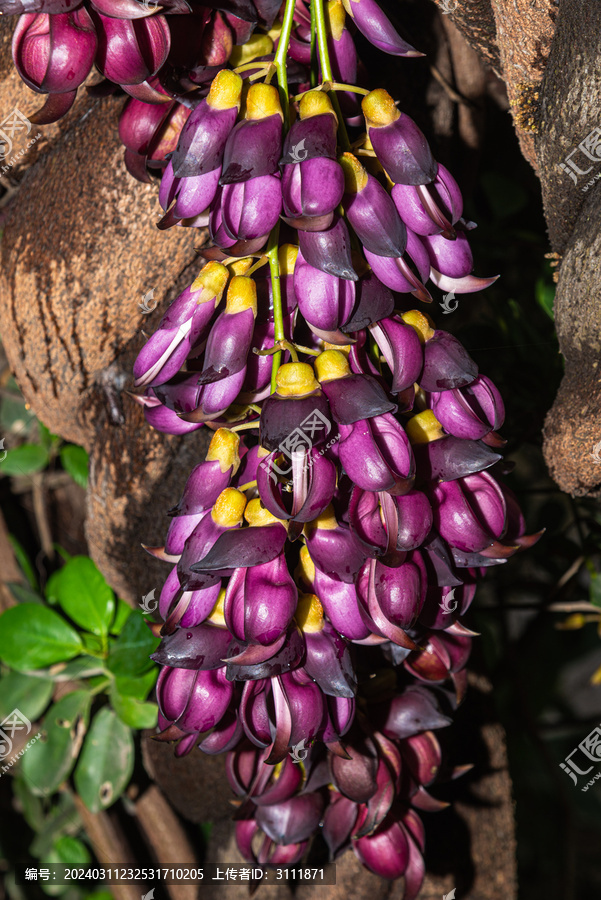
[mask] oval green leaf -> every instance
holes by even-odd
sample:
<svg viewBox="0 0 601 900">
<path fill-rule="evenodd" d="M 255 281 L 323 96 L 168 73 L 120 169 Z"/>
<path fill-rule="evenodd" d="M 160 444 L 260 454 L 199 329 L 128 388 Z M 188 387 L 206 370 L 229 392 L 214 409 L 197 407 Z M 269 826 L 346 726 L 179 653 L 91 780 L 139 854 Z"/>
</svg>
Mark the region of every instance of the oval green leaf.
<svg viewBox="0 0 601 900">
<path fill-rule="evenodd" d="M 0 472 L 9 475 L 17 476 L 20 475 L 29 475 L 42 470 L 48 465 L 49 459 L 48 453 L 42 446 L 35 444 L 25 444 L 12 450 L 8 451 L 6 458 L 0 462 Z"/>
<path fill-rule="evenodd" d="M 112 706 L 123 723 L 136 730 L 156 727 L 157 723 L 158 706 L 154 703 L 143 702 L 131 696 L 125 696 L 121 695 L 113 688 L 109 694 Z"/>
<path fill-rule="evenodd" d="M 16 672 L 10 672 L 0 680 L 0 721 L 4 720 L 13 710 L 17 709 L 31 721 L 35 720 L 44 712 L 51 698 L 54 686 L 53 680 L 49 678 L 41 678 L 29 676 Z"/>
<path fill-rule="evenodd" d="M 0 617 L 0 657 L 5 664 L 20 671 L 46 667 L 56 662 L 69 660 L 81 652 L 82 646 L 77 632 L 55 611 L 34 603 L 24 603 L 6 610 Z"/>
<path fill-rule="evenodd" d="M 104 707 L 96 714 L 85 740 L 81 755 L 74 776 L 75 786 L 81 798 L 90 811 L 95 813 L 106 808 L 116 801 L 127 785 L 132 775 L 134 762 L 134 744 L 130 729 L 120 720 L 112 709 Z"/>
<path fill-rule="evenodd" d="M 80 487 L 87 488 L 88 478 L 89 455 L 83 447 L 72 444 L 67 444 L 60 449 L 60 457 L 63 467 Z"/>
<path fill-rule="evenodd" d="M 92 560 L 85 556 L 76 556 L 71 558 L 61 570 L 52 577 L 52 594 L 65 612 L 77 625 L 97 635 L 106 635 L 113 617 L 115 605 L 113 592 Z"/>
<path fill-rule="evenodd" d="M 92 696 L 86 691 L 80 690 L 68 694 L 51 707 L 45 717 L 42 730 L 45 740 L 38 740 L 26 750 L 22 758 L 22 776 L 34 794 L 46 796 L 54 792 L 69 775 L 77 758 L 87 726 Z"/>
</svg>

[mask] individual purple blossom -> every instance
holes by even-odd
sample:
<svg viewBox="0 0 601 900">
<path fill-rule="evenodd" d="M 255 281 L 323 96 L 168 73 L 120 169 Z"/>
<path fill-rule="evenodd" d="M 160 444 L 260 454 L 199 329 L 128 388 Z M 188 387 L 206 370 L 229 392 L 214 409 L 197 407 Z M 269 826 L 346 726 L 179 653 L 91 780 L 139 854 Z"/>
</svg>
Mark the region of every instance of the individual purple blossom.
<svg viewBox="0 0 601 900">
<path fill-rule="evenodd" d="M 344 471 L 359 488 L 368 491 L 387 491 L 392 494 L 405 494 L 411 489 L 415 475 L 415 464 L 409 440 L 402 426 L 390 413 L 356 421 L 351 425 L 340 425 L 339 459 Z"/>
<path fill-rule="evenodd" d="M 378 256 L 398 258 L 404 253 L 407 243 L 407 234 L 405 226 L 396 209 L 391 197 L 374 176 L 369 174 L 353 154 L 346 152 L 339 159 L 344 172 L 345 185 L 343 204 L 348 220 L 365 249 Z"/>
<path fill-rule="evenodd" d="M 453 238 L 456 233 L 453 227 L 463 213 L 463 202 L 461 193 L 456 181 L 447 169 L 439 162 L 436 178 L 427 185 L 394 184 L 391 192 L 394 203 L 405 224 L 415 233 L 421 235 L 443 234 L 445 238 Z"/>
<path fill-rule="evenodd" d="M 341 202 L 344 190 L 344 177 L 340 165 L 334 160 L 324 157 L 315 157 L 297 162 L 289 163 L 283 167 L 282 184 L 284 214 L 289 224 L 300 229 L 308 231 L 322 230 L 332 224 L 334 211 Z"/>
<path fill-rule="evenodd" d="M 94 62 L 97 46 L 97 38 L 93 22 L 85 7 L 60 14 L 29 13 L 20 17 L 13 36 L 12 47 L 13 61 L 22 79 L 31 89 L 40 93 L 62 93 L 75 91 L 86 79 Z"/>
<path fill-rule="evenodd" d="M 426 138 L 412 119 L 406 114 L 398 111 L 391 96 L 382 88 L 370 92 L 362 101 L 362 109 L 366 120 L 369 138 L 378 159 L 392 180 L 397 183 L 413 185 L 426 184 L 434 180 L 437 174 L 438 164 L 433 157 Z"/>
<path fill-rule="evenodd" d="M 162 318 L 157 329 L 140 352 L 134 365 L 135 387 L 164 384 L 177 374 L 191 350 L 204 333 L 224 292 L 229 276 L 227 269 L 219 263 L 212 261 L 205 265 L 191 286 L 185 289 L 171 305 Z"/>
<path fill-rule="evenodd" d="M 346 11 L 351 17 L 359 30 L 373 45 L 384 52 L 397 56 L 408 57 L 418 57 L 423 55 L 400 37 L 398 33 L 375 0 L 343 0 Z"/>
<path fill-rule="evenodd" d="M 281 180 L 277 175 L 262 175 L 240 182 L 227 184 L 223 187 L 220 200 L 223 226 L 228 237 L 236 241 L 247 241 L 254 240 L 270 232 L 280 216 L 282 205 Z"/>
<path fill-rule="evenodd" d="M 115 18 L 97 12 L 93 14 L 98 36 L 97 67 L 106 78 L 126 88 L 146 82 L 149 77 L 156 74 L 166 61 L 170 47 L 170 32 L 166 18 L 160 14 L 136 20 Z"/>
<path fill-rule="evenodd" d="M 202 175 L 221 166 L 226 142 L 229 135 L 235 124 L 240 104 L 240 97 L 242 86 L 242 78 L 230 70 L 221 70 L 213 81 L 207 98 L 199 103 L 187 120 L 182 130 L 177 148 L 172 156 L 173 172 L 176 177 L 186 177 Z"/>
<path fill-rule="evenodd" d="M 422 301 L 428 302 L 432 299 L 425 285 L 431 273 L 430 260 L 426 249 L 422 241 L 411 229 L 407 228 L 407 243 L 405 251 L 401 257 L 393 258 L 380 256 L 367 249 L 364 250 L 365 256 L 373 271 L 380 281 L 392 290 L 401 293 L 411 293 Z"/>
<path fill-rule="evenodd" d="M 447 432 L 459 438 L 477 440 L 496 430 L 503 425 L 505 411 L 501 395 L 491 380 L 485 376 L 478 376 L 472 383 L 461 388 L 430 393 L 429 398 L 430 407 Z"/>
<path fill-rule="evenodd" d="M 242 182 L 252 178 L 276 174 L 281 153 L 282 139 L 282 112 L 277 89 L 274 85 L 260 84 L 250 85 L 246 99 L 246 118 L 237 124 L 230 133 L 225 146 L 220 184 L 226 184 Z"/>
<path fill-rule="evenodd" d="M 188 753 L 200 734 L 219 724 L 226 712 L 233 694 L 233 685 L 225 678 L 225 667 L 205 671 L 164 666 L 159 674 L 157 685 L 157 699 L 159 706 L 159 724 L 164 729 L 159 738 L 170 740 L 181 739 L 175 754 L 179 756 Z"/>
<path fill-rule="evenodd" d="M 301 314 L 318 335 L 337 333 L 340 327 L 350 316 L 355 302 L 355 282 L 323 271 L 309 264 L 299 251 L 294 270 L 294 289 Z"/>
</svg>

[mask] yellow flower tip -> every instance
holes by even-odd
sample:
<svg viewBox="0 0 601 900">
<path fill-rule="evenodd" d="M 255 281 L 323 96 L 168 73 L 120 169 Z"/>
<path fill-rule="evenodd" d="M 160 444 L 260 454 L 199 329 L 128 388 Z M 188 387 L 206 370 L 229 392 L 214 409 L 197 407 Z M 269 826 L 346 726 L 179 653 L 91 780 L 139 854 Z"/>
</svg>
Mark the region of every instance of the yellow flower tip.
<svg viewBox="0 0 601 900">
<path fill-rule="evenodd" d="M 228 270 L 222 263 L 215 261 L 210 261 L 203 268 L 191 286 L 191 290 L 196 291 L 200 290 L 201 294 L 197 302 L 200 304 L 215 299 L 220 300 L 225 289 L 229 276 Z"/>
<path fill-rule="evenodd" d="M 239 449 L 240 439 L 238 435 L 226 428 L 219 428 L 215 433 L 210 443 L 208 452 L 206 456 L 206 461 L 218 461 L 220 465 L 220 471 L 224 474 L 228 469 L 232 468 L 232 475 L 234 475 L 238 469 L 240 464 Z"/>
<path fill-rule="evenodd" d="M 273 115 L 278 114 L 283 121 L 283 115 L 277 87 L 270 84 L 259 83 L 252 85 L 249 89 L 246 101 L 246 118 L 250 120 L 264 119 Z"/>
<path fill-rule="evenodd" d="M 300 118 L 305 119 L 315 116 L 328 113 L 335 115 L 332 104 L 327 94 L 323 91 L 310 91 L 302 95 L 299 106 Z"/>
<path fill-rule="evenodd" d="M 422 344 L 433 337 L 435 329 L 435 325 L 431 317 L 415 309 L 400 314 L 405 323 L 413 328 L 417 333 Z"/>
<path fill-rule="evenodd" d="M 240 45 L 234 46 L 230 55 L 228 62 L 233 69 L 250 62 L 258 57 L 265 56 L 273 52 L 273 41 L 270 35 L 256 33 L 252 35 L 244 45 Z"/>
<path fill-rule="evenodd" d="M 295 620 L 302 631 L 309 633 L 315 633 L 322 630 L 325 623 L 323 607 L 317 596 L 313 594 L 300 594 L 295 614 Z"/>
<path fill-rule="evenodd" d="M 351 374 L 351 372 L 348 360 L 344 353 L 337 349 L 328 349 L 321 353 L 315 360 L 315 370 L 318 378 L 321 383 L 336 379 L 343 378 Z"/>
<path fill-rule="evenodd" d="M 315 566 L 309 552 L 308 548 L 305 543 L 301 548 L 299 556 L 299 561 L 295 573 L 296 577 L 298 581 L 304 581 L 309 584 L 312 584 L 315 578 Z"/>
<path fill-rule="evenodd" d="M 400 118 L 401 113 L 396 108 L 393 98 L 386 90 L 380 88 L 372 91 L 364 97 L 361 104 L 368 128 L 373 127 L 382 127 L 390 124 Z"/>
<path fill-rule="evenodd" d="M 253 279 L 245 276 L 234 276 L 231 281 L 228 289 L 226 305 L 226 313 L 233 314 L 239 313 L 249 309 L 253 309 L 253 315 L 256 316 L 257 312 L 257 296 L 256 285 Z"/>
<path fill-rule="evenodd" d="M 330 504 L 319 516 L 307 523 L 306 530 L 311 532 L 317 529 L 328 530 L 332 530 L 337 529 L 338 525 L 333 506 Z"/>
<path fill-rule="evenodd" d="M 368 173 L 356 157 L 352 153 L 344 152 L 338 161 L 343 170 L 345 182 L 345 193 L 354 194 L 361 192 L 366 186 L 368 182 Z"/>
<path fill-rule="evenodd" d="M 326 7 L 326 20 L 329 32 L 336 41 L 339 41 L 345 28 L 346 12 L 342 0 L 330 0 Z"/>
<path fill-rule="evenodd" d="M 250 526 L 260 526 L 276 524 L 284 524 L 263 506 L 259 498 L 250 501 L 247 506 L 245 512 L 245 518 Z"/>
<path fill-rule="evenodd" d="M 245 275 L 254 263 L 254 259 L 251 256 L 234 260 L 230 263 L 228 263 L 227 268 L 231 276 L 241 276 Z"/>
<path fill-rule="evenodd" d="M 243 81 L 241 77 L 230 69 L 222 69 L 213 80 L 207 99 L 207 103 L 212 109 L 221 110 L 229 109 L 233 107 L 239 108 Z"/>
<path fill-rule="evenodd" d="M 445 433 L 441 424 L 436 418 L 432 410 L 427 409 L 412 417 L 405 426 L 405 430 L 412 444 L 422 444 L 431 442 L 443 437 Z"/>
<path fill-rule="evenodd" d="M 226 488 L 219 495 L 212 509 L 211 514 L 214 523 L 222 527 L 234 527 L 238 525 L 242 522 L 247 500 L 245 494 L 234 488 Z"/>
<path fill-rule="evenodd" d="M 289 275 L 293 275 L 299 250 L 299 246 L 292 244 L 284 244 L 279 247 L 278 256 L 280 275 L 284 276 Z"/>
<path fill-rule="evenodd" d="M 264 458 L 269 455 L 270 451 L 265 448 L 261 447 L 259 447 L 257 453 L 258 457 L 260 458 Z"/>
<path fill-rule="evenodd" d="M 284 363 L 278 370 L 276 379 L 277 393 L 282 396 L 303 396 L 319 389 L 319 385 L 315 378 L 313 368 L 307 363 Z"/>
<path fill-rule="evenodd" d="M 224 602 L 226 594 L 225 588 L 222 588 L 219 593 L 217 600 L 209 616 L 207 617 L 206 622 L 221 627 L 226 627 L 224 616 Z"/>
</svg>

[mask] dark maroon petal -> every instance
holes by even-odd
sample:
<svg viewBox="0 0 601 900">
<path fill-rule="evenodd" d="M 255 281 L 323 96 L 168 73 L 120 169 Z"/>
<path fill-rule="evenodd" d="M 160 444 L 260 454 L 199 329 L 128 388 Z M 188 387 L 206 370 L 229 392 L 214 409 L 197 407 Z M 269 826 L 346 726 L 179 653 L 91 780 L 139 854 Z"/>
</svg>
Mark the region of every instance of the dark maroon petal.
<svg viewBox="0 0 601 900">
<path fill-rule="evenodd" d="M 310 442 L 312 446 L 317 446 L 324 441 L 332 429 L 329 406 L 327 400 L 320 391 L 301 398 L 285 398 L 273 395 L 266 399 L 262 406 L 260 430 L 260 445 L 269 451 L 286 449 L 286 442 L 297 429 L 301 429 L 304 422 L 311 419 L 317 413 L 319 417 L 323 416 L 322 427 L 312 435 Z M 326 423 L 331 424 L 328 429 Z"/>
<path fill-rule="evenodd" d="M 235 712 L 228 711 L 210 734 L 200 742 L 198 746 L 200 750 L 209 755 L 215 755 L 227 752 L 231 750 L 239 743 L 243 736 L 243 729 L 240 720 Z"/>
<path fill-rule="evenodd" d="M 239 182 L 263 175 L 273 175 L 277 170 L 281 152 L 281 138 L 282 122 L 278 113 L 259 120 L 246 120 L 238 123 L 229 135 L 225 146 L 220 184 L 226 184 Z"/>
<path fill-rule="evenodd" d="M 192 628 L 183 628 L 179 627 L 171 634 L 164 637 L 156 651 L 150 656 L 153 660 L 161 665 L 166 665 L 176 668 L 209 670 L 223 667 L 223 658 L 227 655 L 232 636 L 227 630 L 210 625 L 199 625 Z"/>
<path fill-rule="evenodd" d="M 208 573 L 237 568 L 257 566 L 272 560 L 280 554 L 286 541 L 286 530 L 281 524 L 231 530 L 222 534 L 201 561 L 190 566 L 190 571 L 197 573 Z"/>
<path fill-rule="evenodd" d="M 278 651 L 264 661 L 252 664 L 248 663 L 227 661 L 227 678 L 235 681 L 243 681 L 270 678 L 292 670 L 301 664 L 305 655 L 305 644 L 299 628 L 293 627 L 283 645 Z"/>
<path fill-rule="evenodd" d="M 313 267 L 332 275 L 354 281 L 358 280 L 358 276 L 353 267 L 351 256 L 351 244 L 348 229 L 343 219 L 335 216 L 334 222 L 329 228 L 319 232 L 299 232 L 299 246 L 305 260 Z"/>
<path fill-rule="evenodd" d="M 458 340 L 447 332 L 436 330 L 433 336 L 424 346 L 424 363 L 422 373 L 419 381 L 422 388 L 427 391 L 437 391 L 464 387 L 472 382 L 478 376 L 478 367 Z"/>
<path fill-rule="evenodd" d="M 441 712 L 433 692 L 424 686 L 417 685 L 406 688 L 402 694 L 393 698 L 386 706 L 378 707 L 377 712 L 379 727 L 389 738 L 402 739 L 421 732 L 441 728 L 450 725 L 452 720 Z"/>
<path fill-rule="evenodd" d="M 337 128 L 336 116 L 328 113 L 302 120 L 298 119 L 292 126 L 285 140 L 281 163 L 285 164 L 298 163 L 302 161 L 320 157 L 336 160 Z"/>
<path fill-rule="evenodd" d="M 420 378 L 424 356 L 421 343 L 415 330 L 396 316 L 388 318 L 384 318 L 371 327 L 371 331 L 379 346 L 393 375 L 391 391 L 397 393 L 413 386 Z"/>
<path fill-rule="evenodd" d="M 489 468 L 501 459 L 502 455 L 495 452 L 480 441 L 466 440 L 449 435 L 436 440 L 414 446 L 414 451 L 419 473 L 427 480 L 451 481 Z"/>
<path fill-rule="evenodd" d="M 51 124 L 57 121 L 67 113 L 72 107 L 77 95 L 77 90 L 73 90 L 75 91 L 58 94 L 49 94 L 43 106 L 34 113 L 28 116 L 30 123 L 37 125 L 44 125 Z"/>
<path fill-rule="evenodd" d="M 351 759 L 345 759 L 335 756 L 330 758 L 330 765 L 332 781 L 341 793 L 351 800 L 357 803 L 365 803 L 375 793 L 377 786 L 376 778 L 378 763 L 376 749 L 370 738 L 362 738 L 354 741 L 346 749 Z"/>
<path fill-rule="evenodd" d="M 255 817 L 256 821 L 269 837 L 277 843 L 286 845 L 309 839 L 317 828 L 321 819 L 324 804 L 321 795 L 317 793 L 299 795 L 281 803 L 265 807 L 259 807 Z"/>
<path fill-rule="evenodd" d="M 327 695 L 338 697 L 354 697 L 357 689 L 357 680 L 352 661 L 348 644 L 328 622 L 320 632 L 310 633 L 305 634 L 307 649 L 307 655 L 303 668 L 316 682 Z"/>
<path fill-rule="evenodd" d="M 333 417 L 340 424 L 349 425 L 364 419 L 396 411 L 397 405 L 387 397 L 384 391 L 376 379 L 368 375 L 353 374 L 343 378 L 322 382 L 322 389 L 329 402 Z"/>
<path fill-rule="evenodd" d="M 380 320 L 391 315 L 394 311 L 395 301 L 391 290 L 380 281 L 372 271 L 361 277 L 356 284 L 356 301 L 351 317 L 340 327 L 344 332 L 349 333 L 359 331 Z"/>
</svg>

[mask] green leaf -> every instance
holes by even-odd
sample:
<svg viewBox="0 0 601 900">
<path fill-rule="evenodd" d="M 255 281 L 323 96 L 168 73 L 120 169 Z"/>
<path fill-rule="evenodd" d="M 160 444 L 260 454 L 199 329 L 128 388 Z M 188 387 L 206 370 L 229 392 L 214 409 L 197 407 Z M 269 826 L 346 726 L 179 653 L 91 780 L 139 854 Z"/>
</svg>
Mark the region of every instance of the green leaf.
<svg viewBox="0 0 601 900">
<path fill-rule="evenodd" d="M 157 720 L 158 706 L 154 703 L 149 703 L 143 702 L 133 697 L 120 695 L 116 688 L 112 687 L 109 693 L 110 699 L 113 707 L 122 722 L 134 729 L 154 728 L 157 724 Z"/>
<path fill-rule="evenodd" d="M 132 609 L 126 602 L 119 598 L 118 597 L 116 611 L 113 623 L 110 628 L 110 633 L 117 636 L 121 631 L 130 614 Z"/>
<path fill-rule="evenodd" d="M 81 821 L 71 792 L 63 792 L 55 795 L 50 802 L 43 800 L 43 805 L 47 810 L 47 815 L 38 825 L 36 835 L 29 848 L 29 852 L 33 857 L 41 858 L 51 852 L 56 840 L 64 834 L 76 835 L 81 827 Z"/>
<path fill-rule="evenodd" d="M 14 709 L 18 709 L 31 721 L 37 719 L 45 710 L 50 700 L 54 687 L 54 682 L 48 678 L 33 677 L 16 672 L 10 672 L 0 680 L 0 721 L 6 718 Z"/>
<path fill-rule="evenodd" d="M 79 626 L 96 635 L 106 635 L 114 614 L 114 597 L 113 592 L 92 560 L 85 556 L 75 556 L 57 573 L 52 578 L 51 591 L 66 614 Z"/>
<path fill-rule="evenodd" d="M 135 677 L 148 671 L 154 664 L 148 657 L 155 651 L 159 643 L 159 639 L 152 634 L 141 612 L 134 610 L 130 614 L 119 636 L 113 644 L 109 652 L 107 663 L 108 668 L 116 675 L 131 676 Z"/>
<path fill-rule="evenodd" d="M 67 444 L 60 449 L 60 457 L 63 467 L 80 487 L 87 488 L 88 478 L 89 456 L 84 448 L 73 444 Z"/>
<path fill-rule="evenodd" d="M 83 748 L 74 776 L 75 786 L 85 805 L 94 813 L 106 808 L 116 801 L 127 785 L 132 775 L 134 762 L 134 744 L 130 729 L 120 721 L 113 709 L 104 706 L 96 715 L 85 740 Z"/>
<path fill-rule="evenodd" d="M 159 666 L 154 666 L 149 671 L 137 677 L 119 676 L 115 676 L 115 687 L 119 694 L 124 696 L 133 697 L 139 700 L 145 700 L 157 681 Z"/>
<path fill-rule="evenodd" d="M 51 707 L 44 720 L 43 731 L 46 735 L 46 741 L 39 740 L 26 751 L 22 759 L 22 774 L 28 785 L 35 794 L 46 796 L 54 792 L 69 775 L 77 757 L 87 726 L 92 698 L 87 691 L 79 690 L 68 694 Z"/>
<path fill-rule="evenodd" d="M 24 603 L 6 610 L 0 617 L 0 658 L 9 666 L 20 671 L 44 667 L 60 661 L 69 660 L 81 652 L 81 641 L 76 631 L 58 614 L 49 608 L 32 603 Z"/>
<path fill-rule="evenodd" d="M 18 603 L 32 603 L 43 604 L 43 598 L 35 591 L 29 587 L 16 582 L 9 582 L 7 584 L 13 596 Z"/>
<path fill-rule="evenodd" d="M 84 866 L 91 862 L 91 856 L 89 851 L 85 844 L 80 840 L 71 836 L 65 835 L 58 838 L 54 845 L 54 850 L 58 858 L 57 861 L 68 865 L 80 866 Z"/>
<path fill-rule="evenodd" d="M 38 587 L 38 583 L 36 574 L 27 554 L 21 544 L 13 535 L 9 535 L 9 541 L 18 563 L 31 587 L 36 591 Z"/>
<path fill-rule="evenodd" d="M 48 453 L 42 446 L 35 444 L 24 444 L 20 446 L 8 451 L 6 458 L 0 464 L 0 472 L 11 476 L 32 474 L 42 470 L 48 465 L 49 459 Z"/>
</svg>

